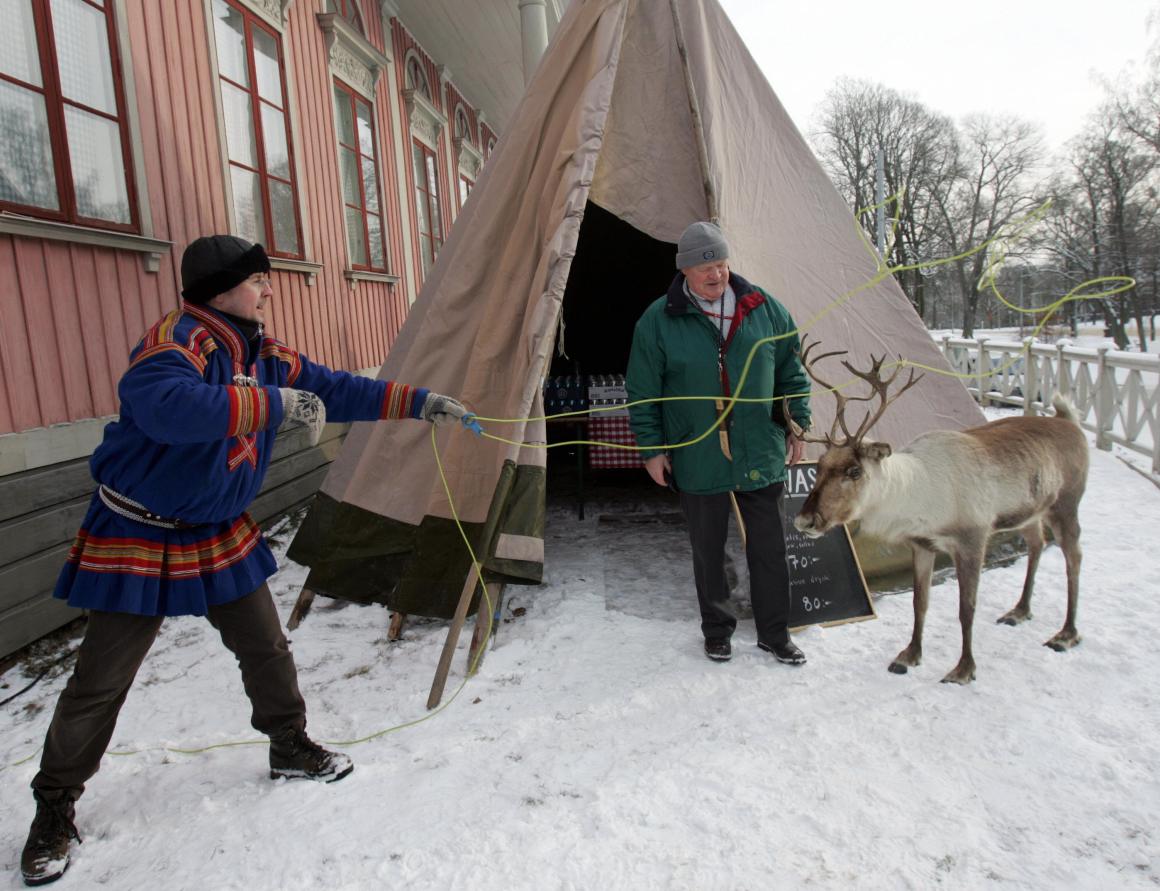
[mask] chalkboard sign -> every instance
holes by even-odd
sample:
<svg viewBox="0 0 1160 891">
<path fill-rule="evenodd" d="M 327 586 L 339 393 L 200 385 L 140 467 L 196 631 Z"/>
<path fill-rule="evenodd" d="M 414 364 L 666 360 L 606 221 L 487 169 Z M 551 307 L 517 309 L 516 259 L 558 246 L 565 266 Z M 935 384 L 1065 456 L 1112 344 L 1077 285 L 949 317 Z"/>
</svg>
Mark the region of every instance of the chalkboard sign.
<svg viewBox="0 0 1160 891">
<path fill-rule="evenodd" d="M 849 534 L 845 526 L 834 528 L 819 538 L 809 538 L 797 531 L 793 522 L 813 487 L 816 477 L 816 464 L 803 462 L 789 467 L 781 511 L 785 532 L 791 583 L 790 627 L 795 629 L 813 625 L 831 625 L 874 618 L 876 614 Z"/>
</svg>

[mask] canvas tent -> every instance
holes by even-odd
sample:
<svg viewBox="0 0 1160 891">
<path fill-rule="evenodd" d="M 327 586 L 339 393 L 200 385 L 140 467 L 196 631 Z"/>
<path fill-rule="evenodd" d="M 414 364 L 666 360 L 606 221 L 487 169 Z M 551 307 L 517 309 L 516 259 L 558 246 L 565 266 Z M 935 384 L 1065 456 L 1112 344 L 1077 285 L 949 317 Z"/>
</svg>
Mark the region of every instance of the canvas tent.
<svg viewBox="0 0 1160 891">
<path fill-rule="evenodd" d="M 488 425 L 488 430 L 520 443 L 545 443 L 540 386 L 550 364 L 567 288 L 572 316 L 615 315 L 630 333 L 635 316 L 671 280 L 674 245 L 687 223 L 716 214 L 730 240 L 732 268 L 773 293 L 826 348 L 847 348 L 859 364 L 882 352 L 930 365 L 947 367 L 901 290 L 888 278 L 813 323 L 818 312 L 873 277 L 877 268 L 851 215 L 715 0 L 573 0 L 523 99 L 453 229 L 380 374 L 458 396 L 483 417 L 533 420 Z M 445 496 L 425 423 L 355 424 L 288 554 L 311 569 L 306 585 L 314 592 L 361 602 L 382 602 L 405 614 L 452 616 L 471 563 Z M 440 431 L 437 440 L 455 505 L 490 580 L 535 583 L 542 578 L 546 452 L 541 448 L 506 445 L 457 429 Z M 664 256 L 662 284 L 645 294 L 618 291 L 615 278 L 599 287 L 568 287 L 586 278 L 581 230 L 598 218 L 636 234 L 641 258 Z M 929 374 L 874 428 L 877 437 L 900 444 L 931 428 L 959 428 L 980 422 L 982 415 L 959 380 Z M 813 400 L 816 423 L 829 429 L 834 401 L 821 395 Z M 599 251 L 589 251 L 595 269 L 607 258 Z"/>
</svg>

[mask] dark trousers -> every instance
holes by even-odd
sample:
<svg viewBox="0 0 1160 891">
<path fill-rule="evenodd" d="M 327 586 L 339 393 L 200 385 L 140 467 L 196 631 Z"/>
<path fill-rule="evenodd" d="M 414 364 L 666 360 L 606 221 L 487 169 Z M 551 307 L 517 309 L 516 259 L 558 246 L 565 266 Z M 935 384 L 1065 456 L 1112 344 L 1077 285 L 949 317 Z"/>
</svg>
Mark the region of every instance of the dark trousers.
<svg viewBox="0 0 1160 891">
<path fill-rule="evenodd" d="M 63 793 L 75 799 L 83 793 L 85 784 L 96 772 L 114 731 L 116 720 L 138 670 L 159 631 L 164 617 L 91 611 L 74 671 L 59 699 L 45 741 L 40 770 L 31 783 L 34 788 L 51 796 Z M 268 588 L 265 584 L 239 600 L 209 608 L 208 618 L 239 663 L 245 691 L 252 704 L 252 727 L 266 735 L 288 727 L 305 728 L 305 704 L 298 687 L 296 668 Z"/>
<path fill-rule="evenodd" d="M 783 484 L 778 483 L 759 490 L 734 493 L 746 528 L 746 556 L 750 578 L 750 592 L 758 640 L 770 644 L 787 642 L 790 601 L 790 583 L 783 527 L 780 512 Z M 731 506 L 728 493 L 697 495 L 681 492 L 681 506 L 688 526 L 693 555 L 694 573 L 702 620 L 702 630 L 706 639 L 730 638 L 736 626 L 736 616 L 728 606 L 729 595 L 724 566 L 725 547 Z"/>
</svg>

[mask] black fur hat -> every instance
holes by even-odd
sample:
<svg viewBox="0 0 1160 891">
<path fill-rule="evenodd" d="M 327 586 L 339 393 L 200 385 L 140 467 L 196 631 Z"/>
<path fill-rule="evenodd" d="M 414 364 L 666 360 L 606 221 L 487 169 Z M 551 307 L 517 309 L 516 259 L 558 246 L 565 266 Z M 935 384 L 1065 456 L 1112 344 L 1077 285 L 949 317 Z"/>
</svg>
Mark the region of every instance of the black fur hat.
<svg viewBox="0 0 1160 891">
<path fill-rule="evenodd" d="M 182 295 L 187 302 L 204 304 L 219 294 L 229 291 L 254 273 L 270 271 L 271 265 L 262 244 L 252 244 L 238 237 L 227 235 L 213 235 L 198 238 L 186 248 L 181 263 Z"/>
</svg>

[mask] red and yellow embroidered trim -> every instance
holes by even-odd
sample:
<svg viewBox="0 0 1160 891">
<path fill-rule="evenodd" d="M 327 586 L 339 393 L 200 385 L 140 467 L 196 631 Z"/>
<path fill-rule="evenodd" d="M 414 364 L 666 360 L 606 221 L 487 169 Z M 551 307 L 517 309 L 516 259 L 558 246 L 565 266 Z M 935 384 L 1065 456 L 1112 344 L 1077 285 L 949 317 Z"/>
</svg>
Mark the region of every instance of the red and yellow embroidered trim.
<svg viewBox="0 0 1160 891">
<path fill-rule="evenodd" d="M 85 571 L 104 573 L 123 573 L 169 579 L 188 579 L 217 572 L 245 558 L 261 540 L 261 530 L 247 514 L 243 514 L 226 532 L 208 539 L 188 544 L 152 541 L 139 538 L 92 537 L 82 527 L 69 553 L 67 560 Z"/>
<path fill-rule="evenodd" d="M 231 357 L 235 363 L 241 363 L 245 361 L 247 353 L 247 347 L 241 336 L 234 328 L 213 312 L 199 305 L 186 303 L 184 307 L 184 312 L 199 321 L 210 333 L 215 342 L 215 346 L 224 344 Z"/>
<path fill-rule="evenodd" d="M 230 412 L 226 437 L 241 436 L 265 429 L 269 422 L 269 402 L 267 394 L 263 388 L 257 387 L 226 385 L 229 401 Z"/>
<path fill-rule="evenodd" d="M 247 462 L 256 470 L 258 459 L 257 438 L 254 433 L 242 436 L 236 437 L 232 443 L 227 458 L 229 470 L 234 472 L 243 462 Z"/>
<path fill-rule="evenodd" d="M 198 355 L 206 357 L 218 348 L 217 344 L 210 332 L 204 327 L 198 326 L 190 332 L 189 343 L 189 349 Z"/>
<path fill-rule="evenodd" d="M 175 339 L 175 331 L 182 314 L 179 310 L 173 310 L 151 327 L 142 338 L 130 363 L 131 368 L 156 355 L 170 351 L 176 352 L 186 359 L 198 370 L 199 374 L 204 374 L 206 364 L 201 347 L 192 336 L 188 345 L 179 344 Z"/>
<path fill-rule="evenodd" d="M 174 342 L 160 342 L 142 349 L 133 359 L 129 367 L 133 368 L 142 362 L 156 355 L 171 351 L 176 352 L 189 361 L 197 370 L 199 374 L 204 374 L 206 363 L 205 359 L 186 348 Z"/>
<path fill-rule="evenodd" d="M 288 365 L 287 379 L 285 386 L 292 387 L 302 371 L 302 364 L 300 354 L 274 338 L 264 338 L 259 351 L 259 358 L 263 359 L 272 357 Z"/>
<path fill-rule="evenodd" d="M 388 380 L 380 417 L 382 419 L 399 419 L 412 417 L 415 388 L 407 385 L 397 383 Z"/>
<path fill-rule="evenodd" d="M 180 310 L 173 310 L 168 313 L 151 327 L 142 338 L 140 346 L 144 348 L 152 347 L 161 342 L 173 342 L 173 333 L 182 314 Z"/>
</svg>

